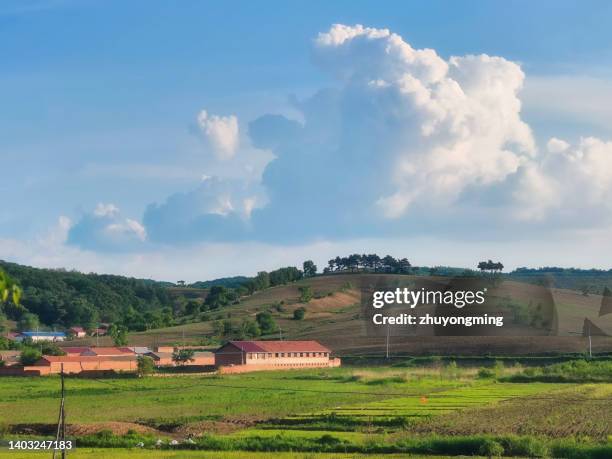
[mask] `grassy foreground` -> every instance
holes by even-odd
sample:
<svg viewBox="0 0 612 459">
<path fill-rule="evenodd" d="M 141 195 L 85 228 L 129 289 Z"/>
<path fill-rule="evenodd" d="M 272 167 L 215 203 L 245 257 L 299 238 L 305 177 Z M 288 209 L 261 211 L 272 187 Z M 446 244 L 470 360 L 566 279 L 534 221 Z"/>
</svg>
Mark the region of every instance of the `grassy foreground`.
<svg viewBox="0 0 612 459">
<path fill-rule="evenodd" d="M 406 454 L 413 455 L 444 455 L 583 458 L 612 458 L 612 382 L 612 368 L 612 363 L 581 362 L 555 365 L 536 371 L 519 367 L 463 368 L 451 363 L 429 367 L 352 367 L 216 376 L 181 376 L 138 378 L 86 379 L 68 378 L 67 385 L 68 437 L 76 439 L 78 451 L 70 451 L 74 457 L 113 457 L 230 457 L 355 457 Z M 0 435 L 7 439 L 50 437 L 57 415 L 59 382 L 56 377 L 43 378 L 0 378 Z M 5 451 L 0 457 L 39 457 L 40 453 Z"/>
<path fill-rule="evenodd" d="M 303 453 L 281 452 L 273 453 L 219 451 L 156 451 L 129 449 L 124 449 L 82 448 L 68 453 L 69 458 L 80 459 L 205 459 L 265 459 L 273 457 L 275 459 L 321 459 L 325 458 L 336 459 L 359 459 L 396 458 L 405 457 L 405 455 L 373 455 L 351 454 L 319 453 Z M 36 459 L 50 456 L 49 452 L 20 452 L 0 450 L 0 459 Z M 428 459 L 432 459 L 436 456 L 426 456 Z M 437 456 L 439 459 L 445 458 L 448 456 Z M 416 458 L 425 456 L 410 456 Z"/>
</svg>

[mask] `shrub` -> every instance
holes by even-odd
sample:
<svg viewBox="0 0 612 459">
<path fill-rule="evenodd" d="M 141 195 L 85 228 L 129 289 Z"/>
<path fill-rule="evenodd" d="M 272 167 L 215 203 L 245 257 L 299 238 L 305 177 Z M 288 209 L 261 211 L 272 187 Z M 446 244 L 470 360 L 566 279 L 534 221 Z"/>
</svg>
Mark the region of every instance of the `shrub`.
<svg viewBox="0 0 612 459">
<path fill-rule="evenodd" d="M 313 293 L 311 287 L 309 286 L 301 286 L 303 287 L 299 287 L 300 297 L 300 302 L 304 303 L 308 303 L 313 297 Z"/>
<path fill-rule="evenodd" d="M 156 368 L 154 360 L 150 356 L 138 356 L 137 368 L 137 372 L 140 377 L 144 376 L 149 375 L 155 372 Z"/>
<path fill-rule="evenodd" d="M 489 439 L 485 439 L 482 443 L 479 449 L 479 454 L 484 456 L 491 457 L 501 457 L 504 453 L 504 447 L 499 443 L 493 440 Z"/>
<path fill-rule="evenodd" d="M 20 357 L 20 361 L 22 365 L 27 366 L 32 365 L 39 360 L 42 356 L 41 352 L 37 349 L 29 347 L 27 347 L 22 350 Z"/>
<path fill-rule="evenodd" d="M 495 373 L 492 369 L 483 367 L 484 368 L 480 368 L 477 374 L 477 377 L 481 379 L 486 379 L 493 378 L 495 377 Z"/>
<path fill-rule="evenodd" d="M 303 320 L 305 316 L 306 310 L 304 307 L 300 307 L 293 311 L 293 319 L 296 320 Z"/>
</svg>

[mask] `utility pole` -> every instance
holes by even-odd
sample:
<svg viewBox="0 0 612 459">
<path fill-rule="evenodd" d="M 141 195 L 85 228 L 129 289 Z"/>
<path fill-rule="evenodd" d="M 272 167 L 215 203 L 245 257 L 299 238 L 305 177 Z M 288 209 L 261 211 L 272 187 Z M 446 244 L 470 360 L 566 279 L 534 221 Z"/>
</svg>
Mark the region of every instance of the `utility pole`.
<svg viewBox="0 0 612 459">
<path fill-rule="evenodd" d="M 592 359 L 592 349 L 591 330 L 591 325 L 589 321 L 588 328 L 588 335 L 589 353 L 589 358 Z"/>
<path fill-rule="evenodd" d="M 282 329 L 279 324 L 279 333 L 280 341 L 283 341 L 282 334 Z"/>
<path fill-rule="evenodd" d="M 54 447 L 53 452 L 53 459 L 57 458 L 56 457 L 57 451 L 57 447 L 60 442 L 64 446 L 61 450 L 61 458 L 65 459 L 66 455 L 65 430 L 66 432 L 65 415 L 65 390 L 64 371 L 64 367 L 62 362 L 60 375 L 61 381 L 61 398 L 59 414 Z"/>
<path fill-rule="evenodd" d="M 390 332 L 390 327 L 391 326 L 387 325 L 386 345 L 386 358 L 388 361 L 389 357 L 389 350 Z"/>
</svg>

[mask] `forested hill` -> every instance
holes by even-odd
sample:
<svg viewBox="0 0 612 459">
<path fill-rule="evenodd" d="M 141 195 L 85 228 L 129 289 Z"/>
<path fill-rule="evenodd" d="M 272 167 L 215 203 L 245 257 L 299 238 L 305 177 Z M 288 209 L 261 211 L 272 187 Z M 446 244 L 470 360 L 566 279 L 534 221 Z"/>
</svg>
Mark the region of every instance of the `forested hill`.
<svg viewBox="0 0 612 459">
<path fill-rule="evenodd" d="M 166 283 L 130 278 L 114 275 L 85 274 L 74 271 L 41 269 L 0 261 L 0 267 L 20 285 L 23 291 L 21 305 L 31 312 L 37 315 L 42 323 L 47 325 L 68 326 L 77 325 L 93 328 L 100 322 L 123 323 L 134 330 L 163 326 L 172 321 L 172 299 Z M 12 311 L 8 307 L 7 316 L 18 315 L 20 311 Z"/>
<path fill-rule="evenodd" d="M 198 281 L 188 286 L 195 288 L 209 288 L 213 286 L 222 286 L 228 288 L 238 288 L 246 283 L 252 279 L 252 278 L 244 276 L 234 276 L 232 277 L 220 278 L 208 281 Z"/>
</svg>

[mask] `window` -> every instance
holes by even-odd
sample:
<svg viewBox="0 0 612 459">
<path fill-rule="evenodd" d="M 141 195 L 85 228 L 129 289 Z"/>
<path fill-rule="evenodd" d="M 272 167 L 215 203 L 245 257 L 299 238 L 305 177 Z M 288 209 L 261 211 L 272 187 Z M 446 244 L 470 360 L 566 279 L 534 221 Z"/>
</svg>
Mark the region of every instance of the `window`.
<svg viewBox="0 0 612 459">
<path fill-rule="evenodd" d="M 285 353 L 281 353 L 281 357 L 285 357 Z"/>
<path fill-rule="evenodd" d="M 279 357 L 279 353 L 275 353 L 275 357 L 278 358 Z"/>
<path fill-rule="evenodd" d="M 299 353 L 301 354 L 298 356 L 303 357 L 303 353 Z"/>
</svg>

